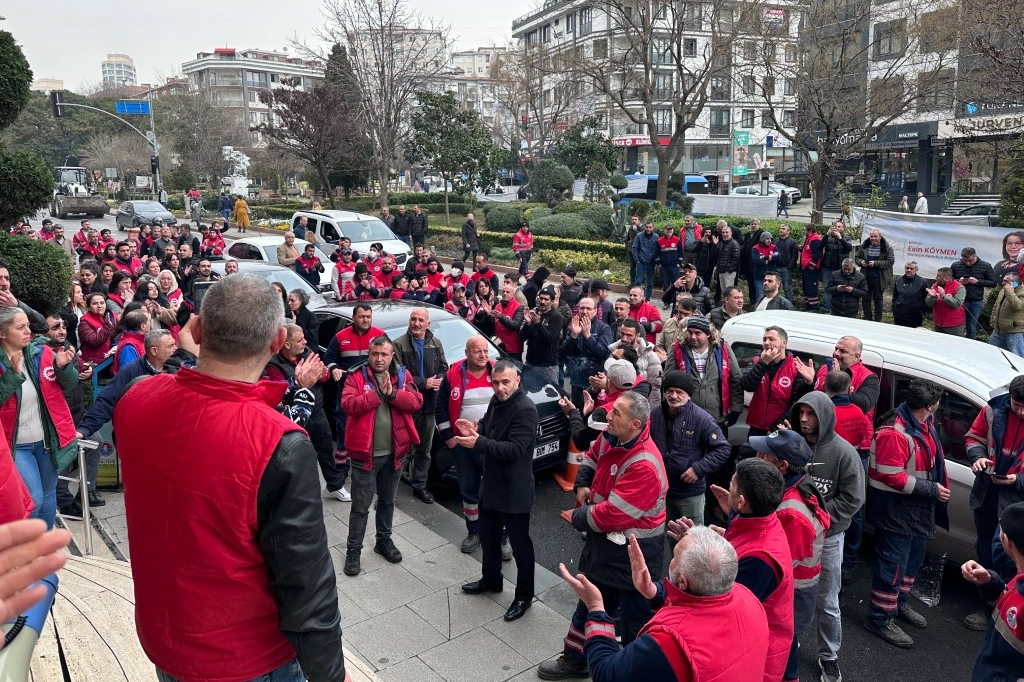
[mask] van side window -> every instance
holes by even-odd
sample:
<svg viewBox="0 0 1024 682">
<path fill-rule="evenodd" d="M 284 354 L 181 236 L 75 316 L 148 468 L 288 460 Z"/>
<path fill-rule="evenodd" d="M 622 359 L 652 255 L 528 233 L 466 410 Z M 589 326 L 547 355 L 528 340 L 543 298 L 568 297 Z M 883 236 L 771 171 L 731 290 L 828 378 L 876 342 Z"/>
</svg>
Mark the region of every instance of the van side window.
<svg viewBox="0 0 1024 682">
<path fill-rule="evenodd" d="M 934 420 L 939 433 L 945 457 L 949 460 L 954 461 L 969 467 L 970 463 L 966 453 L 964 437 L 981 408 L 959 394 L 947 389 L 943 395 Z M 895 394 L 891 409 L 896 408 L 904 401 L 907 389 L 912 377 L 893 373 Z M 879 399 L 879 407 L 883 400 Z"/>
<path fill-rule="evenodd" d="M 760 344 L 741 342 L 736 342 L 731 345 L 731 348 L 736 357 L 741 369 L 745 369 L 753 363 L 755 357 L 759 356 L 763 350 Z M 799 352 L 789 349 L 789 352 L 798 357 L 805 362 L 809 360 L 813 362 L 816 369 L 826 362 L 830 356 L 826 356 L 803 352 Z M 878 372 L 873 367 L 872 370 Z"/>
<path fill-rule="evenodd" d="M 339 241 L 340 237 L 335 227 L 332 223 L 326 221 L 322 223 L 322 234 L 323 238 L 326 242 L 335 244 Z"/>
</svg>

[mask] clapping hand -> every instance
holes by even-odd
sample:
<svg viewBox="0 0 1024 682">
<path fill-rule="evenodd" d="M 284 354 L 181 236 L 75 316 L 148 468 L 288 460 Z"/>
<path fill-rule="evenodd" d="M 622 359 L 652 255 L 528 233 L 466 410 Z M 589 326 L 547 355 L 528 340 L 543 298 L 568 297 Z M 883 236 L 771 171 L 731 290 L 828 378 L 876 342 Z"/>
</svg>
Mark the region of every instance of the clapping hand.
<svg viewBox="0 0 1024 682">
<path fill-rule="evenodd" d="M 587 607 L 589 611 L 604 611 L 603 598 L 599 589 L 592 583 L 581 572 L 574 577 L 569 573 L 563 562 L 559 566 L 559 571 L 563 578 L 569 585 L 577 596 Z"/>
<path fill-rule="evenodd" d="M 575 338 L 579 336 L 582 331 L 582 324 L 579 316 L 575 315 L 571 318 L 569 327 L 572 337 Z"/>
<path fill-rule="evenodd" d="M 694 527 L 695 523 L 687 517 L 683 516 L 676 520 L 669 521 L 667 525 L 667 533 L 670 539 L 677 543 L 680 540 L 687 534 L 688 530 Z"/>
<path fill-rule="evenodd" d="M 310 356 L 301 359 L 296 365 L 294 375 L 296 382 L 300 387 L 308 389 L 313 387 L 320 379 L 325 368 L 319 357 L 312 353 Z"/>
<path fill-rule="evenodd" d="M 589 416 L 593 412 L 595 405 L 594 399 L 592 395 L 587 391 L 583 391 L 583 400 L 584 404 L 582 414 L 584 417 Z"/>
<path fill-rule="evenodd" d="M 58 350 L 55 353 L 55 364 L 58 369 L 61 369 L 65 367 L 74 360 L 76 354 L 74 349 L 70 347 L 66 347 Z"/>
<path fill-rule="evenodd" d="M 717 485 L 712 485 L 710 488 L 720 507 L 727 516 L 731 510 L 729 502 L 729 492 L 728 490 Z"/>
<path fill-rule="evenodd" d="M 454 438 L 457 444 L 467 448 L 474 448 L 479 436 L 477 432 L 477 423 L 464 419 L 457 419 L 455 424 L 458 434 Z"/>
<path fill-rule="evenodd" d="M 38 580 L 59 570 L 66 562 L 66 555 L 62 550 L 70 542 L 71 534 L 64 530 L 54 530 L 47 532 L 45 523 L 37 519 L 11 522 L 0 526 L 0 619 L 6 621 L 24 612 L 45 597 L 46 589 L 41 585 L 29 586 Z"/>
<path fill-rule="evenodd" d="M 794 356 L 794 364 L 799 375 L 808 383 L 813 383 L 814 380 L 815 370 L 814 366 L 812 362 L 805 362 L 797 356 Z"/>
<path fill-rule="evenodd" d="M 589 338 L 591 334 L 592 323 L 592 319 L 589 317 L 583 316 L 585 317 L 580 318 L 581 331 L 584 338 Z"/>
<path fill-rule="evenodd" d="M 630 561 L 633 584 L 637 591 L 647 599 L 652 599 L 657 593 L 657 588 L 653 582 L 643 554 L 636 539 L 635 535 L 631 534 L 628 540 L 628 553 Z"/>
</svg>

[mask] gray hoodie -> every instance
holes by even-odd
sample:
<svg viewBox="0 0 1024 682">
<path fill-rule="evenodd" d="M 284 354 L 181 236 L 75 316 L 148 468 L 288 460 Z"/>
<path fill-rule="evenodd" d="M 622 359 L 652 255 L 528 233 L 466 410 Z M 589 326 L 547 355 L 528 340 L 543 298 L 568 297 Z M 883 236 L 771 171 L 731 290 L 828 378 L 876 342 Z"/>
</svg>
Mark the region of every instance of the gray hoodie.
<svg viewBox="0 0 1024 682">
<path fill-rule="evenodd" d="M 864 505 L 866 493 L 863 464 L 855 448 L 835 432 L 835 406 L 824 392 L 816 391 L 807 394 L 791 407 L 790 422 L 794 429 L 799 429 L 799 405 L 806 404 L 814 410 L 819 422 L 819 437 L 816 443 L 810 445 L 815 453 L 807 471 L 824 500 L 825 510 L 830 514 L 830 525 L 825 537 L 830 537 L 846 531 L 850 525 L 852 517 Z"/>
</svg>

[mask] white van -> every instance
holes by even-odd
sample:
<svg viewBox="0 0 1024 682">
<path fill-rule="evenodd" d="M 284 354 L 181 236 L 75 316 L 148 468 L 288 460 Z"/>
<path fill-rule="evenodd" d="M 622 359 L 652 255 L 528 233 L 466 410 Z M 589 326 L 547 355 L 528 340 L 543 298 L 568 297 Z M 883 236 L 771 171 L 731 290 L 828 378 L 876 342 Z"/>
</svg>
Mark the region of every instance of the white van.
<svg viewBox="0 0 1024 682">
<path fill-rule="evenodd" d="M 949 509 L 950 531 L 938 530 L 935 549 L 948 553 L 953 561 L 974 558 L 975 529 L 969 499 L 974 477 L 967 459 L 964 437 L 978 413 L 991 398 L 1004 392 L 1011 379 L 1024 372 L 1024 358 L 983 343 L 921 329 L 914 329 L 863 320 L 786 311 L 765 311 L 745 314 L 732 318 L 724 326 L 722 334 L 744 370 L 760 352 L 764 328 L 778 325 L 788 333 L 788 350 L 805 360 L 812 359 L 817 367 L 831 357 L 835 343 L 843 335 L 859 337 L 863 345 L 862 362 L 880 378 L 880 394 L 875 413 L 876 426 L 902 402 L 906 387 L 913 378 L 926 378 L 946 389 L 936 419 L 946 459 L 951 488 Z M 747 430 L 744 416 L 730 431 L 730 440 L 735 446 L 745 443 Z M 744 404 L 749 405 L 751 394 L 747 392 Z"/>
<path fill-rule="evenodd" d="M 305 210 L 293 213 L 290 223 L 293 227 L 298 224 L 300 217 L 307 217 L 307 228 L 315 233 L 320 249 L 328 255 L 332 254 L 341 237 L 348 237 L 352 243 L 352 249 L 363 256 L 368 252 L 371 244 L 380 242 L 385 252 L 394 256 L 398 270 L 404 269 L 406 262 L 412 255 L 412 251 L 406 242 L 401 240 L 389 229 L 385 223 L 375 216 L 348 211 L 334 210 Z"/>
</svg>

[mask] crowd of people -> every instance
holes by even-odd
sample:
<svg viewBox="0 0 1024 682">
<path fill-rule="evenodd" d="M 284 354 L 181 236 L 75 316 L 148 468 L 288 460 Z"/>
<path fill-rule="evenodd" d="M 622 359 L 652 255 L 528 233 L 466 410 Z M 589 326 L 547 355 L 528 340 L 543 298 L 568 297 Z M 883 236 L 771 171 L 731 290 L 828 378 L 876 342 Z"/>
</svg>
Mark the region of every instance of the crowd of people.
<svg viewBox="0 0 1024 682">
<path fill-rule="evenodd" d="M 837 338 L 831 360 L 819 366 L 790 354 L 786 329 L 767 327 L 759 356 L 744 370 L 720 336 L 723 323 L 744 311 L 743 249 L 726 224 L 704 231 L 689 216 L 677 235 L 634 224 L 635 285 L 621 298 L 600 278 L 582 282 L 568 265 L 554 282 L 544 266 L 531 272 L 528 224 L 516 235 L 520 272 L 498 276 L 464 227 L 466 258 L 446 268 L 420 243 L 402 272 L 378 243 L 363 256 L 343 242 L 332 256 L 336 293 L 354 303 L 351 322 L 321 349 L 303 290 L 287 291 L 226 263 L 224 278 L 211 271 L 217 232 L 147 225 L 109 250 L 85 220 L 70 242 L 78 270 L 65 310 L 45 318 L 18 299 L 0 262 L 0 417 L 17 476 L 22 511 L 53 525 L 56 510 L 73 515 L 81 503 L 56 481 L 77 451 L 77 442 L 112 420 L 121 459 L 140 641 L 163 679 L 345 680 L 336 579 L 323 521 L 323 503 L 350 503 L 343 575 L 358 579 L 371 507 L 375 518 L 373 551 L 392 564 L 404 560 L 392 537 L 396 495 L 403 473 L 420 503 L 435 502 L 426 484 L 434 442 L 453 453 L 466 527 L 462 552 L 482 551 L 481 577 L 461 586 L 469 594 L 503 591 L 502 562 L 516 558 L 517 581 L 505 621 L 526 617 L 535 596 L 532 513 L 538 412 L 521 384 L 527 371 L 559 387 L 572 442 L 581 452 L 571 524 L 585 536 L 577 571 L 561 573 L 579 598 L 559 656 L 537 668 L 540 679 L 798 680 L 799 636 L 815 623 L 821 681 L 841 681 L 841 590 L 852 578 L 865 520 L 876 529 L 865 629 L 897 648 L 914 646 L 903 626 L 924 629 L 928 622 L 908 601 L 928 540 L 942 524 L 950 491 L 934 416 L 943 392 L 929 380 L 914 380 L 891 421 L 874 428 L 880 380 L 861 363 L 862 341 L 850 335 Z M 977 416 L 966 441 L 976 480 L 971 501 L 978 533 L 977 557 L 961 570 L 997 608 L 970 615 L 964 625 L 987 631 L 974 678 L 992 680 L 1024 667 L 1024 635 L 1014 620 L 1023 597 L 1016 575 L 1024 565 L 1024 382 L 1019 376 Z M 805 293 L 828 266 L 825 305 L 837 314 L 881 315 L 881 295 L 892 286 L 890 250 L 876 230 L 859 246 L 844 250 L 843 225 L 835 224 L 824 238 L 811 230 L 802 248 L 761 232 L 751 239 L 750 299 L 757 310 L 791 309 L 791 275 L 806 256 Z M 373 323 L 372 298 L 413 300 L 442 307 L 476 326 L 460 358 L 449 358 L 431 330 L 431 307 L 411 307 L 406 331 L 392 339 Z M 965 253 L 948 278 L 919 291 L 923 304 L 971 310 L 994 278 L 974 253 Z M 81 387 L 109 357 L 111 379 L 86 411 Z M 727 437 L 743 412 L 745 390 L 753 396 L 747 411 L 748 443 L 736 456 Z M 1024 291 L 1005 284 L 992 317 L 1011 314 Z M 277 255 L 284 265 L 305 267 L 289 232 Z M 177 438 L 156 440 L 142 425 L 155 413 Z M 96 452 L 86 461 L 89 504 L 104 504 L 94 489 Z M 664 311 L 652 299 L 654 262 L 662 267 Z M 501 344 L 507 358 L 491 360 L 489 338 Z M 325 387 L 335 384 L 338 403 L 325 405 Z M 52 223 L 47 240 L 66 248 Z"/>
</svg>

